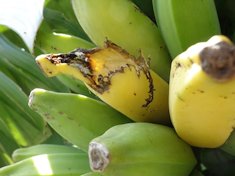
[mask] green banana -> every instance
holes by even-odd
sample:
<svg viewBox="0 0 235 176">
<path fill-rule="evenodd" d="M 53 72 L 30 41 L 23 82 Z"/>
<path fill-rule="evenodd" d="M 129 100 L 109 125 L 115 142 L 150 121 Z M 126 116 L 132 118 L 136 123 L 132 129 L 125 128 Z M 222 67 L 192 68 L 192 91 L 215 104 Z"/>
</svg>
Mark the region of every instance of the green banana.
<svg viewBox="0 0 235 176">
<path fill-rule="evenodd" d="M 56 153 L 51 154 L 44 154 L 33 156 L 29 158 L 20 161 L 4 167 L 0 168 L 0 175 L 5 176 L 79 176 L 84 173 L 86 173 L 90 171 L 88 158 L 87 154 L 83 153 Z"/>
<path fill-rule="evenodd" d="M 157 124 L 139 122 L 135 123 L 132 123 L 117 125 L 109 129 L 102 135 L 92 140 L 89 145 L 89 156 L 90 166 L 93 171 L 98 172 L 105 176 L 142 176 L 143 174 L 146 176 L 188 176 L 196 164 L 196 159 L 189 145 L 184 142 L 178 137 L 173 129 L 169 127 Z"/>
<path fill-rule="evenodd" d="M 42 51 L 40 52 L 47 53 L 59 53 L 68 52 L 76 48 L 80 48 L 78 47 L 85 48 L 91 48 L 95 46 L 95 45 L 88 41 L 78 37 L 64 33 L 60 33 L 53 31 L 48 24 L 44 21 L 43 22 L 40 27 L 38 32 L 37 33 L 35 43 L 35 47 L 36 47 Z"/>
<path fill-rule="evenodd" d="M 169 98 L 169 104 L 170 116 L 174 127 L 179 136 L 188 143 L 193 146 L 200 147 L 215 148 L 223 145 L 233 130 L 235 125 L 234 116 L 235 112 L 234 105 L 234 90 L 235 82 L 234 78 L 235 46 L 227 37 L 220 35 L 211 37 L 208 41 L 198 43 L 191 46 L 184 52 L 179 55 L 173 60 L 172 65 L 170 81 Z"/>
<path fill-rule="evenodd" d="M 178 54 L 179 54 L 186 50 L 190 46 L 198 42 L 207 40 L 214 35 L 220 34 L 220 26 L 215 5 L 213 0 L 177 0 L 179 1 L 171 0 L 153 0 L 153 6 L 157 23 L 159 27 L 170 53 L 173 60 Z"/>
<path fill-rule="evenodd" d="M 145 15 L 144 15 L 134 3 L 128 0 L 86 0 L 88 1 L 80 0 L 72 0 L 73 9 L 78 20 L 84 30 L 93 42 L 100 47 L 104 45 L 104 41 L 107 39 L 120 46 L 131 54 L 137 56 L 138 58 L 140 50 L 146 58 L 149 57 L 150 59 L 150 68 L 154 71 L 165 80 L 169 80 L 170 62 L 170 57 L 163 40 L 159 30 L 155 24 Z"/>
<path fill-rule="evenodd" d="M 67 154 L 65 153 L 71 154 L 75 154 L 84 153 L 84 152 L 77 148 L 71 146 L 52 144 L 37 144 L 39 145 L 34 145 L 29 147 L 21 148 L 16 149 L 12 154 L 12 158 L 14 162 L 16 162 L 32 157 L 37 155 L 48 154 L 60 154 L 62 153 Z"/>
<path fill-rule="evenodd" d="M 33 110 L 37 112 L 47 121 L 50 126 L 62 136 L 70 142 L 85 151 L 87 151 L 90 140 L 100 135 L 106 131 L 106 130 L 115 125 L 120 124 L 131 122 L 128 118 L 121 114 L 104 103 L 101 102 L 82 95 L 79 95 L 67 93 L 59 93 L 45 90 L 41 89 L 34 89 L 31 93 L 29 99 L 29 105 Z"/>
<path fill-rule="evenodd" d="M 62 54 L 44 54 L 37 57 L 36 61 L 44 73 L 50 77 L 62 74 L 68 75 L 84 82 L 89 89 L 102 100 L 134 121 L 141 121 L 158 123 L 169 124 L 170 122 L 168 107 L 168 84 L 154 72 L 150 70 L 146 62 L 145 58 L 141 55 L 137 58 L 113 43 L 107 40 L 103 48 L 83 49 L 80 48 L 71 52 Z M 128 88 L 124 86 L 128 84 Z"/>
</svg>

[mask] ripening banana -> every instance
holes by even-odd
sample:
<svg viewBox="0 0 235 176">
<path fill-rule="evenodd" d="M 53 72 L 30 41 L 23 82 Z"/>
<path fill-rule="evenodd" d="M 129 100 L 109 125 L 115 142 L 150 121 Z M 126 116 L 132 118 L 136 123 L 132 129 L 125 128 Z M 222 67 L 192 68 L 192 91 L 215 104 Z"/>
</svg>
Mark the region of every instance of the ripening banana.
<svg viewBox="0 0 235 176">
<path fill-rule="evenodd" d="M 167 81 L 169 80 L 170 64 L 170 57 L 167 49 L 158 28 L 155 23 L 146 16 L 141 11 L 134 3 L 129 0 L 84 0 L 72 0 L 72 3 L 75 14 L 80 24 L 84 30 L 93 42 L 98 46 L 103 46 L 104 41 L 108 39 L 120 46 L 131 54 L 139 57 L 139 50 L 142 51 L 144 56 L 150 58 L 150 68 Z"/>
<path fill-rule="evenodd" d="M 235 47 L 227 37 L 221 35 L 217 35 L 210 38 L 208 41 L 195 44 L 190 47 L 184 52 L 179 55 L 173 60 L 172 65 L 170 81 L 169 100 L 169 106 L 171 119 L 176 131 L 180 137 L 193 146 L 213 148 L 221 146 L 227 139 L 235 126 L 235 121 L 234 117 L 235 111 L 234 105 L 235 101 L 235 80 L 234 75 L 235 51 Z"/>
<path fill-rule="evenodd" d="M 173 59 L 179 54 L 186 50 L 189 47 L 195 43 L 203 41 L 208 40 L 211 36 L 220 34 L 220 26 L 215 5 L 213 0 L 157 0 L 153 0 L 153 6 L 157 23 L 171 55 L 172 59 Z"/>
<path fill-rule="evenodd" d="M 79 176 L 85 173 L 90 172 L 89 163 L 87 154 L 83 153 L 54 153 L 52 154 L 44 154 L 33 156 L 29 158 L 20 161 L 4 167 L 0 168 L 0 175 L 3 176 Z"/>
<path fill-rule="evenodd" d="M 62 33 L 57 33 L 52 30 L 45 21 L 44 21 L 41 26 L 38 33 L 37 32 L 37 37 L 35 41 L 35 45 L 37 49 L 41 51 L 43 53 L 57 53 L 68 52 L 76 48 L 90 48 L 95 46 L 95 45 L 81 38 L 74 36 Z M 82 82 L 71 77 L 72 76 L 64 75 L 58 75 L 57 78 L 60 82 L 62 82 L 65 86 L 71 90 L 76 93 L 85 95 L 90 97 L 95 98 L 94 94 L 92 94 Z"/>
<path fill-rule="evenodd" d="M 37 144 L 39 145 L 28 146 L 30 147 L 19 148 L 15 150 L 12 154 L 12 158 L 14 162 L 16 162 L 32 157 L 37 155 L 48 154 L 57 154 L 62 153 L 67 154 L 65 153 L 71 154 L 75 154 L 84 153 L 83 151 L 77 148 L 70 146 L 66 145 L 50 144 Z"/>
<path fill-rule="evenodd" d="M 140 54 L 138 58 L 131 55 L 129 53 L 113 43 L 106 41 L 104 48 L 94 48 L 89 50 L 85 49 L 78 49 L 66 54 L 53 54 L 41 55 L 36 58 L 36 61 L 45 74 L 51 77 L 60 74 L 69 75 L 84 82 L 90 90 L 102 100 L 111 106 L 135 121 L 141 121 L 161 123 L 169 123 L 168 104 L 168 84 L 149 68 L 147 62 L 144 57 Z"/>
<path fill-rule="evenodd" d="M 55 131 L 71 143 L 77 146 L 83 150 L 83 151 L 87 151 L 89 142 L 94 138 L 104 133 L 108 129 L 113 126 L 119 124 L 131 122 L 129 119 L 117 111 L 100 101 L 87 97 L 83 95 L 67 93 L 59 93 L 45 90 L 41 89 L 34 89 L 31 93 L 29 99 L 29 105 L 32 109 L 40 114 Z"/>
<path fill-rule="evenodd" d="M 196 164 L 196 160 L 191 148 L 187 143 L 180 139 L 172 128 L 162 125 L 149 123 L 138 122 L 119 125 L 113 127 L 108 130 L 102 135 L 92 140 L 89 145 L 89 156 L 90 166 L 93 171 L 98 172 L 105 176 L 164 176 L 188 176 Z"/>
</svg>

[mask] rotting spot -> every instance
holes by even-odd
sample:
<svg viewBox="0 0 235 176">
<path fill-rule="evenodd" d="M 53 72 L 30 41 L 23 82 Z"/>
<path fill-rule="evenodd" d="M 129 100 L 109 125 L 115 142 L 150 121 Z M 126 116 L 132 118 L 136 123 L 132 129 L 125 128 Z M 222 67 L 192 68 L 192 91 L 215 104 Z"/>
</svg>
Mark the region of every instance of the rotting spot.
<svg viewBox="0 0 235 176">
<path fill-rule="evenodd" d="M 197 90 L 198 92 L 202 93 L 206 92 L 204 90 L 198 89 Z"/>
<path fill-rule="evenodd" d="M 125 69 L 130 69 L 130 70 L 134 69 L 138 78 L 143 72 L 146 77 L 149 83 L 148 97 L 145 99 L 145 103 L 141 106 L 146 107 L 152 102 L 154 94 L 155 88 L 154 90 L 153 80 L 150 72 L 148 60 L 145 59 L 140 50 L 140 56 L 136 58 L 128 53 L 128 52 L 117 45 L 108 40 L 104 44 L 104 49 L 112 50 L 113 53 L 123 57 L 120 63 L 124 63 L 110 70 L 108 70 L 104 73 L 100 73 L 95 70 L 94 66 L 93 58 L 92 54 L 97 53 L 103 49 L 98 48 L 90 49 L 83 49 L 79 48 L 69 53 L 65 54 L 52 54 L 47 56 L 47 59 L 53 64 L 58 64 L 65 63 L 69 65 L 78 69 L 87 80 L 90 80 L 86 84 L 96 91 L 101 94 L 109 90 L 110 84 L 111 86 L 111 81 L 112 77 L 118 73 L 124 73 Z M 126 61 L 123 60 L 126 59 Z"/>
<path fill-rule="evenodd" d="M 177 62 L 176 61 L 175 66 L 176 64 L 175 69 L 181 68 L 179 67 L 182 67 L 181 63 Z"/>
<path fill-rule="evenodd" d="M 225 42 L 221 42 L 209 47 L 205 47 L 200 53 L 199 55 L 202 67 L 202 70 L 213 78 L 222 81 L 228 80 L 229 79 L 235 75 L 235 46 L 232 44 Z"/>
<path fill-rule="evenodd" d="M 188 61 L 189 59 L 191 66 L 194 62 L 193 59 L 190 57 L 188 57 Z"/>
</svg>

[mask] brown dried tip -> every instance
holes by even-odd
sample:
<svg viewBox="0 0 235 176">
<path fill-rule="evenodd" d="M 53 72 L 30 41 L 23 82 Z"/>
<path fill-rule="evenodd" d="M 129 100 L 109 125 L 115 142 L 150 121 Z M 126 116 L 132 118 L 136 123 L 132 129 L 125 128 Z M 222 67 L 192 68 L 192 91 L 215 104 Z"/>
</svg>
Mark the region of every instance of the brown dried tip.
<svg viewBox="0 0 235 176">
<path fill-rule="evenodd" d="M 218 80 L 223 81 L 230 79 L 235 75 L 235 45 L 225 42 L 220 42 L 215 45 L 207 47 L 206 47 L 200 52 L 199 56 L 200 58 L 203 71 L 205 72 L 212 77 Z"/>
</svg>

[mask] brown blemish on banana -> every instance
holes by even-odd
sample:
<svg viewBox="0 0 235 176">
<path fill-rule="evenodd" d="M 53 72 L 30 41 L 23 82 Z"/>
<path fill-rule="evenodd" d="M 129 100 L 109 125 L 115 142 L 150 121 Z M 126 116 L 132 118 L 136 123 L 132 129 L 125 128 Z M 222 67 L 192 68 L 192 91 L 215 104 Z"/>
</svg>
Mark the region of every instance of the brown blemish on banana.
<svg viewBox="0 0 235 176">
<path fill-rule="evenodd" d="M 138 58 L 131 55 L 125 50 L 113 43 L 108 40 L 105 41 L 104 49 L 113 51 L 114 57 L 121 58 L 119 63 L 113 65 L 112 58 L 107 58 L 107 62 L 102 63 L 99 59 L 99 52 L 102 52 L 102 49 L 97 48 L 93 49 L 77 49 L 67 54 L 52 54 L 47 56 L 47 59 L 52 63 L 56 65 L 57 64 L 65 63 L 69 65 L 78 69 L 82 74 L 85 77 L 90 81 L 87 83 L 90 87 L 96 91 L 101 94 L 109 90 L 110 85 L 113 84 L 111 80 L 113 76 L 117 74 L 124 73 L 126 69 L 130 69 L 130 70 L 134 69 L 138 78 L 143 72 L 146 77 L 149 83 L 149 87 L 148 96 L 145 100 L 145 102 L 141 107 L 146 107 L 152 102 L 154 94 L 155 89 L 154 88 L 152 77 L 150 73 L 148 60 L 144 58 L 141 52 Z M 96 66 L 100 64 L 104 71 L 100 73 L 97 71 L 96 73 Z M 106 57 L 112 57 L 111 55 Z"/>
<path fill-rule="evenodd" d="M 201 51 L 199 55 L 202 67 L 202 70 L 212 77 L 213 78 L 217 80 L 222 81 L 228 80 L 235 76 L 235 46 L 232 44 L 225 42 L 220 42 L 212 46 L 206 47 Z"/>
</svg>

